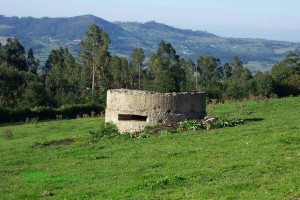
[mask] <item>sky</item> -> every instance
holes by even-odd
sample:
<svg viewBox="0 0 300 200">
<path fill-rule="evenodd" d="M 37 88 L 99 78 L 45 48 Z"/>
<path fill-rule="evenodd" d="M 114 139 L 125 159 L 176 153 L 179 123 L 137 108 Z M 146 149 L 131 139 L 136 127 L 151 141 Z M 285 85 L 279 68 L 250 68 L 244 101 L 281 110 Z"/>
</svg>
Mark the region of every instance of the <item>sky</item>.
<svg viewBox="0 0 300 200">
<path fill-rule="evenodd" d="M 0 15 L 24 17 L 26 16 L 39 17 L 69 17 L 87 14 L 91 14 L 109 21 L 130 21 L 145 22 L 154 20 L 161 23 L 184 29 L 203 30 L 217 35 L 226 37 L 249 38 L 257 38 L 287 41 L 300 42 L 300 0 L 0 0 Z"/>
</svg>

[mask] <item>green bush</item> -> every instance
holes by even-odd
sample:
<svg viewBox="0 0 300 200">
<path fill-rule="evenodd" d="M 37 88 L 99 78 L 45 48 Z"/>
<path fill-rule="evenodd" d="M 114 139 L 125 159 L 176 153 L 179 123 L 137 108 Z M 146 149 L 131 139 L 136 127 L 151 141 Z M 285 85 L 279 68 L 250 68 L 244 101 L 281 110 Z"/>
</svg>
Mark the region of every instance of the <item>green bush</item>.
<svg viewBox="0 0 300 200">
<path fill-rule="evenodd" d="M 133 132 L 135 133 L 127 132 L 123 132 L 122 131 L 121 136 L 126 139 L 135 138 L 139 138 L 137 139 L 142 138 L 146 138 L 150 137 L 150 133 L 149 135 L 146 131 L 141 131 L 143 132 Z"/>
<path fill-rule="evenodd" d="M 241 119 L 230 119 L 232 120 L 225 119 L 215 118 L 210 120 L 208 119 L 199 121 L 193 120 L 186 120 L 180 123 L 177 127 L 175 132 L 194 131 L 204 129 L 211 129 L 227 127 L 231 127 L 236 126 L 243 123 L 244 121 Z M 164 133 L 166 132 L 162 131 L 160 132 Z M 168 131 L 171 133 L 173 132 Z"/>
<path fill-rule="evenodd" d="M 119 136 L 120 134 L 116 125 L 110 122 L 106 122 L 108 123 L 101 123 L 99 129 L 95 131 L 89 131 L 90 135 L 91 133 L 91 138 L 93 142 L 95 142 L 99 140 L 105 136 L 109 138 L 111 138 Z"/>
<path fill-rule="evenodd" d="M 176 130 L 176 132 L 191 131 L 193 131 L 203 129 L 203 125 L 202 122 L 198 121 L 188 120 L 184 120 L 183 122 L 179 124 Z"/>
<path fill-rule="evenodd" d="M 207 129 L 221 128 L 226 127 L 231 127 L 236 126 L 243 123 L 244 121 L 241 119 L 234 119 L 230 120 L 222 119 L 215 119 L 217 120 L 209 121 L 204 121 L 203 123 L 203 127 Z"/>
<path fill-rule="evenodd" d="M 13 134 L 11 130 L 4 130 L 2 136 L 3 134 L 3 137 L 7 139 L 11 139 L 13 136 Z"/>
</svg>

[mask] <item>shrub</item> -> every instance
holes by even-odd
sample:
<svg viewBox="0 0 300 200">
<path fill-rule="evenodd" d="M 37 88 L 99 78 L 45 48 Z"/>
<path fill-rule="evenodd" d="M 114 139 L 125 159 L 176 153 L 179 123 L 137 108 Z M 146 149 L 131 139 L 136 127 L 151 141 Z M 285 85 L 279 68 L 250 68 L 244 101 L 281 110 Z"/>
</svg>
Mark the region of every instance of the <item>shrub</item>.
<svg viewBox="0 0 300 200">
<path fill-rule="evenodd" d="M 11 139 L 13 136 L 13 134 L 11 130 L 4 130 L 3 133 L 3 137 L 7 139 Z"/>
<path fill-rule="evenodd" d="M 150 137 L 150 134 L 149 134 L 144 131 L 140 132 L 133 132 L 135 133 L 127 132 L 123 132 L 122 131 L 121 136 L 126 139 L 133 138 L 146 138 Z"/>
<path fill-rule="evenodd" d="M 176 130 L 176 132 L 191 131 L 199 130 L 203 128 L 203 124 L 199 121 L 189 120 L 184 120 L 184 122 L 180 123 Z"/>
<path fill-rule="evenodd" d="M 101 124 L 98 130 L 96 131 L 89 131 L 92 137 L 91 136 L 92 141 L 97 141 L 104 137 L 105 136 L 109 138 L 112 138 L 120 135 L 120 134 L 116 125 L 110 122 L 106 122 L 108 123 Z"/>
<path fill-rule="evenodd" d="M 162 135 L 169 135 L 173 133 L 173 131 L 167 130 L 161 130 L 160 133 Z"/>
<path fill-rule="evenodd" d="M 176 129 L 176 132 L 192 131 L 204 129 L 211 129 L 227 127 L 231 127 L 236 126 L 243 123 L 244 121 L 241 119 L 232 119 L 232 120 L 216 118 L 206 118 L 200 121 L 192 120 L 186 120 L 178 125 Z M 165 133 L 162 131 L 161 131 L 161 132 Z"/>
</svg>

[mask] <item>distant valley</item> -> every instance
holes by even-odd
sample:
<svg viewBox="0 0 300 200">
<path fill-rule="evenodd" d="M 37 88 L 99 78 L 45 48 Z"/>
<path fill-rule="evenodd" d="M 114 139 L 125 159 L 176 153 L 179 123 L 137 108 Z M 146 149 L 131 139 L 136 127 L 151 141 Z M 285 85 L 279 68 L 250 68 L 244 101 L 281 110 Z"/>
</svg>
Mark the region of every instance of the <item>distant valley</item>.
<svg viewBox="0 0 300 200">
<path fill-rule="evenodd" d="M 273 64 L 279 61 L 290 51 L 300 52 L 300 43 L 257 39 L 245 39 L 220 37 L 205 31 L 196 31 L 179 29 L 163 24 L 152 21 L 144 23 L 132 22 L 110 22 L 92 15 L 88 15 L 66 18 L 51 18 L 45 17 L 41 18 L 25 17 L 20 18 L 16 17 L 7 17 L 0 15 L 0 42 L 3 44 L 8 37 L 17 37 L 27 50 L 32 47 L 43 63 L 46 60 L 51 50 L 61 46 L 69 48 L 76 57 L 77 55 L 80 40 L 84 38 L 89 25 L 95 23 L 109 34 L 111 40 L 110 51 L 114 54 L 129 57 L 134 47 L 142 47 L 148 59 L 155 50 L 161 40 L 171 43 L 179 55 L 185 58 L 191 58 L 195 61 L 202 55 L 211 55 L 220 58 L 223 64 L 227 62 L 231 63 L 233 56 L 238 56 L 243 61 L 244 65 L 250 68 L 253 73 L 258 70 L 265 71 L 270 70 Z"/>
</svg>

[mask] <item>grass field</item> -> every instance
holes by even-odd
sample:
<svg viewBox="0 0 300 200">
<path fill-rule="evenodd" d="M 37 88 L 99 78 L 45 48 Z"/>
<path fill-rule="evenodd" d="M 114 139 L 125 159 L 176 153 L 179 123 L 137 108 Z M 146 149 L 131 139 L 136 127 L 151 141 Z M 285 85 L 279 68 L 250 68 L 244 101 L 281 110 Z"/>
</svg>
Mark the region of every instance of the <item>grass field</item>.
<svg viewBox="0 0 300 200">
<path fill-rule="evenodd" d="M 300 97 L 271 100 L 217 105 L 208 107 L 208 112 L 216 116 L 232 118 L 237 117 L 245 119 L 245 124 L 236 127 L 197 131 L 139 139 L 125 139 L 120 137 L 111 139 L 105 138 L 96 143 L 90 143 L 88 130 L 94 130 L 105 120 L 101 118 L 40 122 L 36 124 L 0 125 L 0 199 L 140 199 L 300 199 Z M 73 139 L 74 143 L 59 144 L 46 146 L 47 142 L 62 140 L 63 139 Z M 3 138 L 2 133 L 6 130 L 11 130 L 14 136 L 10 139 Z"/>
</svg>

